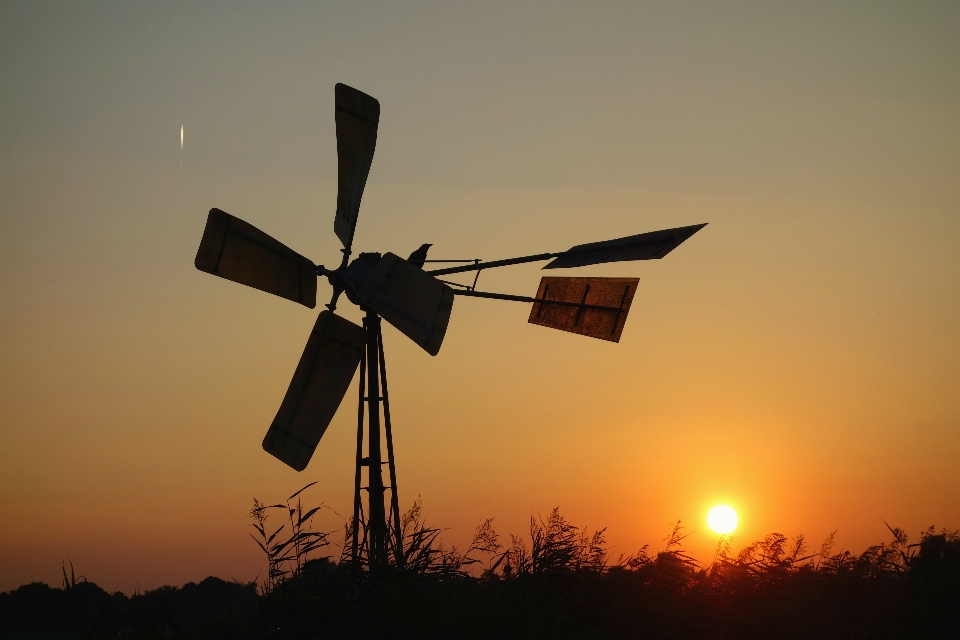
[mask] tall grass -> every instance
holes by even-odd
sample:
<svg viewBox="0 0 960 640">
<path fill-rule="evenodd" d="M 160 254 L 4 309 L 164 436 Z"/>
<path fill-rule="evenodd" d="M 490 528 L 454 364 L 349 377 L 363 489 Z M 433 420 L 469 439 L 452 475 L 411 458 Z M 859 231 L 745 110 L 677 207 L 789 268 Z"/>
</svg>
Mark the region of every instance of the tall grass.
<svg viewBox="0 0 960 640">
<path fill-rule="evenodd" d="M 401 517 L 393 564 L 375 577 L 343 556 L 334 562 L 329 534 L 315 529 L 322 506 L 304 498 L 312 483 L 276 505 L 256 501 L 250 513 L 258 547 L 263 551 L 268 573 L 260 588 L 211 578 L 182 588 L 166 587 L 129 597 L 105 592 L 64 566 L 62 590 L 35 583 L 0 595 L 0 634 L 42 631 L 77 631 L 82 638 L 207 638 L 301 640 L 328 638 L 644 638 L 763 639 L 928 638 L 953 637 L 960 628 L 960 533 L 930 527 L 914 541 L 901 529 L 889 526 L 890 540 L 857 553 L 837 548 L 833 534 L 820 545 L 774 533 L 736 549 L 732 537 L 720 537 L 714 559 L 703 564 L 685 552 L 683 527 L 678 521 L 655 551 L 646 544 L 630 555 L 614 555 L 603 530 L 575 526 L 557 510 L 531 518 L 527 532 L 501 539 L 491 518 L 480 522 L 467 546 L 445 546 L 442 529 L 426 523 L 420 499 Z"/>
<path fill-rule="evenodd" d="M 386 527 L 388 534 L 387 541 L 388 571 L 399 574 L 440 576 L 447 577 L 467 577 L 475 566 L 481 564 L 482 560 L 478 555 L 495 553 L 501 548 L 491 518 L 484 521 L 476 529 L 469 545 L 462 550 L 456 546 L 446 547 L 441 539 L 443 529 L 426 525 L 422 503 L 419 497 L 401 517 L 399 541 L 394 533 L 392 518 L 388 517 Z M 365 515 L 361 509 L 359 524 L 361 528 L 358 562 L 362 573 L 369 570 L 366 541 L 367 523 Z M 352 563 L 350 542 L 353 536 L 352 523 L 347 522 L 344 526 L 339 565 L 347 565 Z"/>
<path fill-rule="evenodd" d="M 77 635 L 82 640 L 88 640 L 97 636 L 100 629 L 100 625 L 107 607 L 102 599 L 97 598 L 97 589 L 90 584 L 84 576 L 77 578 L 72 561 L 69 562 L 71 570 L 68 577 L 66 570 L 66 564 L 62 564 L 63 590 L 66 595 L 70 611 L 77 624 Z"/>
<path fill-rule="evenodd" d="M 836 549 L 834 534 L 812 551 L 802 535 L 791 539 L 777 532 L 735 550 L 732 536 L 720 536 L 713 560 L 702 564 L 682 547 L 687 536 L 678 520 L 656 552 L 647 545 L 628 555 L 612 553 L 604 528 L 592 530 L 572 524 L 556 507 L 545 517 L 533 516 L 524 535 L 509 535 L 505 545 L 490 518 L 480 522 L 466 547 L 444 545 L 443 529 L 427 524 L 419 498 L 401 518 L 399 539 L 389 539 L 391 565 L 372 582 L 362 548 L 358 585 L 346 542 L 338 563 L 329 562 L 321 572 L 299 577 L 292 571 L 276 574 L 280 580 L 266 596 L 272 604 L 271 622 L 293 637 L 365 637 L 644 638 L 899 638 L 933 634 L 945 625 L 960 624 L 960 532 L 927 529 L 914 544 L 902 529 L 888 526 L 892 540 L 857 553 Z M 353 539 L 349 524 L 344 529 L 346 541 Z"/>
<path fill-rule="evenodd" d="M 287 498 L 284 504 L 263 505 L 255 497 L 250 516 L 254 521 L 252 525 L 258 536 L 250 534 L 265 555 L 267 567 L 267 575 L 260 587 L 264 594 L 268 593 L 290 578 L 296 578 L 300 576 L 306 564 L 316 552 L 329 546 L 329 533 L 316 531 L 312 528 L 314 516 L 324 507 L 323 503 L 305 510 L 302 501 L 301 494 L 317 483 L 313 481 Z M 272 525 L 268 521 L 271 510 L 280 510 L 288 521 L 272 531 Z"/>
</svg>

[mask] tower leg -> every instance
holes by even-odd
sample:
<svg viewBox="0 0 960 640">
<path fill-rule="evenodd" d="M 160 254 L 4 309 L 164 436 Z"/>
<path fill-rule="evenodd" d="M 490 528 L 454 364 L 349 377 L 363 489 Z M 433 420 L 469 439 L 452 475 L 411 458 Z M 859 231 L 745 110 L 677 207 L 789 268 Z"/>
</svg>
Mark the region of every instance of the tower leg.
<svg viewBox="0 0 960 640">
<path fill-rule="evenodd" d="M 371 573 L 377 573 L 387 562 L 386 534 L 384 500 L 384 487 L 382 477 L 382 466 L 381 443 L 379 366 L 380 317 L 372 311 L 368 311 L 364 322 L 367 334 L 366 362 L 367 384 L 367 420 L 368 424 L 367 457 L 368 480 L 367 547 L 368 561 Z"/>
<path fill-rule="evenodd" d="M 382 386 L 384 421 L 388 460 L 388 465 L 391 485 L 391 514 L 393 541 L 393 548 L 396 566 L 401 569 L 404 564 L 404 552 L 399 507 L 396 470 L 394 454 L 386 369 L 382 338 L 382 334 L 378 332 L 378 352 Z"/>
<path fill-rule="evenodd" d="M 360 366 L 360 373 L 358 385 L 359 391 L 356 460 L 355 483 L 354 508 L 352 526 L 352 538 L 351 569 L 355 577 L 359 574 L 360 566 L 360 549 L 359 544 L 362 526 L 361 511 L 362 499 L 361 494 L 362 468 L 364 464 L 362 451 L 363 441 L 365 391 L 366 385 L 365 377 L 366 373 L 366 358 L 362 358 Z M 364 541 L 366 537 L 364 532 Z"/>
</svg>

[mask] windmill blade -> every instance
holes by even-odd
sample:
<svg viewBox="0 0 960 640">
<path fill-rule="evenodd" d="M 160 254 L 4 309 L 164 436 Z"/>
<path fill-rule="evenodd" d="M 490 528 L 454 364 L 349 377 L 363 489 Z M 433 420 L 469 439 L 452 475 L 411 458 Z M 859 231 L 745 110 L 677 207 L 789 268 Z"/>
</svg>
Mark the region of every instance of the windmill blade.
<svg viewBox="0 0 960 640">
<path fill-rule="evenodd" d="M 302 471 L 307 465 L 318 443 L 337 410 L 353 378 L 363 356 L 366 342 L 366 333 L 363 328 L 329 311 L 323 311 L 319 315 L 278 412 L 263 441 L 263 449 L 298 471 Z"/>
<path fill-rule="evenodd" d="M 624 326 L 639 280 L 634 278 L 581 278 L 543 277 L 527 322 L 609 341 L 619 342 Z"/>
<path fill-rule="evenodd" d="M 547 269 L 576 267 L 611 262 L 656 259 L 662 258 L 707 224 L 700 224 L 691 226 L 645 233 L 607 241 L 578 245 L 560 254 L 543 268 Z"/>
<path fill-rule="evenodd" d="M 308 259 L 251 225 L 221 210 L 215 208 L 210 210 L 207 222 L 195 260 L 195 266 L 199 270 L 285 298 L 313 309 L 316 304 L 317 277 L 315 265 Z"/>
<path fill-rule="evenodd" d="M 346 250 L 345 259 L 350 253 L 361 200 L 374 154 L 380 110 L 379 102 L 371 96 L 338 82 L 335 88 L 337 148 L 339 181 L 337 207 L 334 229 Z"/>
<path fill-rule="evenodd" d="M 392 253 L 385 253 L 357 290 L 356 297 L 360 304 L 371 309 L 432 355 L 436 355 L 440 348 L 446 331 L 453 305 L 454 293 L 452 289 L 434 277 Z"/>
</svg>

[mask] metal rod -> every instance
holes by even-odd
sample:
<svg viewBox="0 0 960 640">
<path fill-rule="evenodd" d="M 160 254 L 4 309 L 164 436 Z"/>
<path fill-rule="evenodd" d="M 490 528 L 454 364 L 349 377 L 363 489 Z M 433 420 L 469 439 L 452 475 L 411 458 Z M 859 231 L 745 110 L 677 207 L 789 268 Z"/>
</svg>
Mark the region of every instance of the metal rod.
<svg viewBox="0 0 960 640">
<path fill-rule="evenodd" d="M 365 556 L 369 558 L 368 535 L 368 530 L 366 517 L 362 501 L 360 507 L 360 523 L 363 524 L 361 533 L 359 537 L 360 543 L 358 554 L 357 569 L 358 573 L 361 566 L 360 559 Z M 368 489 L 365 487 L 360 487 L 365 491 Z"/>
<path fill-rule="evenodd" d="M 378 331 L 378 349 L 382 394 L 384 421 L 390 478 L 391 484 L 391 519 L 393 523 L 394 549 L 394 554 L 397 567 L 402 569 L 404 564 L 404 554 L 402 534 L 400 526 L 400 520 L 399 503 L 397 487 L 397 478 L 394 454 L 387 379 L 383 346 L 382 333 Z"/>
<path fill-rule="evenodd" d="M 610 335 L 612 336 L 614 335 L 621 316 L 621 313 L 618 311 L 613 324 Z M 626 299 L 628 292 L 629 294 L 630 285 L 628 284 L 625 288 L 621 298 L 620 305 L 621 310 Z"/>
<path fill-rule="evenodd" d="M 379 363 L 377 354 L 379 340 L 380 318 L 374 311 L 368 311 L 365 320 L 367 336 L 366 354 L 367 358 L 368 398 L 367 416 L 368 428 L 368 550 L 368 561 L 371 573 L 378 573 L 386 561 L 385 536 L 384 490 L 382 478 L 381 436 L 380 421 Z"/>
<path fill-rule="evenodd" d="M 359 552 L 359 537 L 361 502 L 361 469 L 364 465 L 362 453 L 364 417 L 366 358 L 363 358 L 360 365 L 358 416 L 356 461 L 354 506 L 352 540 L 351 567 L 354 577 L 358 575 L 360 567 Z"/>
<path fill-rule="evenodd" d="M 471 291 L 476 289 L 477 284 L 479 277 L 480 274 L 482 270 L 478 269 L 475 274 L 475 277 L 473 283 L 469 288 Z M 479 265 L 481 261 L 479 259 L 475 261 Z"/>
<path fill-rule="evenodd" d="M 578 326 L 580 320 L 582 316 L 584 310 L 584 306 L 590 290 L 590 285 L 588 284 L 585 289 L 581 302 L 578 309 L 577 314 L 574 325 L 575 327 Z M 541 310 L 543 306 L 541 302 Z M 543 297 L 546 298 L 546 295 Z M 619 314 L 619 310 L 617 313 Z"/>
<path fill-rule="evenodd" d="M 624 310 L 620 307 L 615 307 L 554 300 L 496 293 L 460 290 L 453 290 L 454 294 L 467 296 L 533 303 L 538 303 L 542 305 L 550 305 L 567 306 L 588 309 L 592 309 L 616 312 L 621 312 Z"/>
<path fill-rule="evenodd" d="M 445 284 L 449 285 L 463 288 L 468 290 L 472 290 L 472 286 L 445 280 L 438 278 L 439 281 Z M 479 270 L 477 273 L 479 274 Z"/>
<path fill-rule="evenodd" d="M 508 259 L 488 262 L 481 262 L 463 266 L 426 271 L 434 276 L 446 274 L 472 271 L 524 263 L 546 260 L 560 255 L 560 253 L 545 253 L 541 254 Z"/>
<path fill-rule="evenodd" d="M 550 284 L 546 282 L 543 293 L 543 298 L 546 299 L 549 292 Z M 536 318 L 539 319 L 541 316 L 544 308 L 544 304 L 540 304 L 537 310 Z"/>
</svg>

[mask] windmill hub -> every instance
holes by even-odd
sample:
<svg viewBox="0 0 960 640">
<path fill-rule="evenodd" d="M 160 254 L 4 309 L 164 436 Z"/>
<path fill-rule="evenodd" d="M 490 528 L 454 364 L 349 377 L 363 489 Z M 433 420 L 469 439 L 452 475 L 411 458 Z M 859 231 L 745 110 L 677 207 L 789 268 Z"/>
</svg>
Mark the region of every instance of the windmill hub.
<svg viewBox="0 0 960 640">
<path fill-rule="evenodd" d="M 357 291 L 369 278 L 373 273 L 377 265 L 381 259 L 381 253 L 361 253 L 356 259 L 351 262 L 344 272 L 342 280 L 345 291 L 350 301 L 357 305 L 361 304 L 357 297 Z"/>
<path fill-rule="evenodd" d="M 341 266 L 334 271 L 316 264 L 255 227 L 219 209 L 211 209 L 194 265 L 200 270 L 297 302 L 311 309 L 316 306 L 317 278 L 325 275 L 332 289 L 331 301 L 318 316 L 280 408 L 263 441 L 263 449 L 298 471 L 305 469 L 360 367 L 352 561 L 357 571 L 365 559 L 370 571 L 381 570 L 392 556 L 398 568 L 404 565 L 387 383 L 380 322 L 381 317 L 432 355 L 437 355 L 449 324 L 455 294 L 532 303 L 528 322 L 618 343 L 639 281 L 635 278 L 542 277 L 536 297 L 476 291 L 476 277 L 472 287 L 440 281 L 439 276 L 551 259 L 544 269 L 578 267 L 611 262 L 660 259 L 706 225 L 701 224 L 579 245 L 565 251 L 486 262 L 475 260 L 430 261 L 470 263 L 428 271 L 423 269 L 430 244 L 424 244 L 405 260 L 392 253 L 362 253 L 348 265 L 362 195 L 375 150 L 380 108 L 378 100 L 346 85 L 336 84 L 335 95 L 339 185 L 334 230 L 344 246 Z M 341 292 L 366 313 L 362 327 L 334 313 Z M 384 443 L 391 485 L 385 486 L 382 475 Z M 391 489 L 390 518 L 386 519 L 385 490 Z M 367 490 L 367 510 L 362 511 L 361 492 Z M 367 454 L 363 455 L 365 420 Z"/>
</svg>

